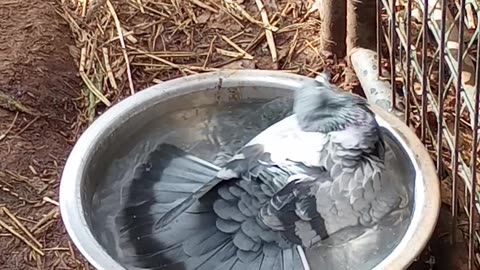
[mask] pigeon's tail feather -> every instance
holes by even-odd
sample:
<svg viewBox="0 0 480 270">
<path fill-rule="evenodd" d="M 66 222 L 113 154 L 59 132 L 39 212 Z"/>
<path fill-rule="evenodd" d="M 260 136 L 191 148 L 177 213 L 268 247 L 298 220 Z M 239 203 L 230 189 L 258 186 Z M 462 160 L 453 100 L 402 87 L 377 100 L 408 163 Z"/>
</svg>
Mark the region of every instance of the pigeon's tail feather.
<svg viewBox="0 0 480 270">
<path fill-rule="evenodd" d="M 199 231 L 215 225 L 215 216 L 208 214 L 209 208 L 201 204 L 191 205 L 187 214 L 183 215 L 180 220 L 184 225 L 179 227 L 182 231 L 179 235 L 163 234 L 159 242 L 158 234 L 154 228 L 155 223 L 167 213 L 185 201 L 191 194 L 200 189 L 214 178 L 219 169 L 214 165 L 188 154 L 179 148 L 168 144 L 161 144 L 150 154 L 145 163 L 138 167 L 131 185 L 123 191 L 124 206 L 116 218 L 116 225 L 119 229 L 119 246 L 127 263 L 135 263 L 141 260 L 149 262 L 157 262 L 159 258 L 176 258 L 181 261 L 184 254 L 180 240 Z M 191 226 L 186 226 L 193 222 L 197 223 Z"/>
<path fill-rule="evenodd" d="M 191 195 L 203 187 L 208 183 L 214 179 L 219 168 L 209 163 L 187 153 L 178 147 L 168 144 L 161 144 L 150 154 L 146 162 L 136 169 L 135 177 L 130 188 L 125 190 L 124 195 L 126 202 L 123 210 L 117 218 L 120 219 L 121 227 L 121 232 L 133 229 L 132 227 L 152 226 L 152 221 L 156 222 L 160 219 L 180 206 L 191 206 L 194 201 Z M 142 218 L 146 218 L 150 222 L 138 222 Z"/>
<path fill-rule="evenodd" d="M 214 177 L 210 182 L 203 185 L 197 190 L 190 194 L 183 200 L 174 207 L 167 212 L 159 219 L 155 223 L 155 229 L 159 229 L 168 226 L 172 222 L 179 216 L 189 208 L 193 206 L 198 200 L 219 183 L 222 179 Z"/>
<path fill-rule="evenodd" d="M 146 168 L 143 168 L 143 172 L 147 172 L 153 179 L 157 183 L 154 187 L 154 192 L 158 202 L 164 203 L 163 206 L 167 207 L 169 211 L 164 211 L 155 223 L 155 228 L 158 229 L 166 226 L 195 203 L 201 197 L 222 180 L 215 177 L 220 169 L 220 168 L 210 163 L 189 154 L 177 147 L 170 144 L 161 144 L 151 155 L 150 163 L 148 163 Z M 137 195 L 143 198 L 143 193 Z M 153 171 L 150 174 L 148 170 Z"/>
<path fill-rule="evenodd" d="M 212 164 L 191 155 L 179 148 L 169 144 L 161 144 L 151 153 L 145 163 L 140 165 L 136 170 L 135 178 L 131 187 L 125 194 L 128 198 L 126 207 L 139 206 L 146 203 L 150 203 L 152 200 L 163 203 L 172 203 L 186 198 L 214 178 L 219 168 Z M 152 193 L 153 190 L 153 196 L 145 196 L 145 193 Z"/>
<path fill-rule="evenodd" d="M 182 262 L 180 262 L 160 268 L 162 270 L 229 270 L 271 270 L 275 269 L 288 270 L 304 270 L 304 267 L 297 249 L 296 248 L 286 249 L 283 250 L 273 244 L 264 247 L 264 251 L 250 260 L 243 260 L 237 256 L 235 252 L 231 252 L 236 248 L 231 241 L 223 244 L 214 250 L 200 256 L 190 258 Z"/>
<path fill-rule="evenodd" d="M 269 244 L 264 246 L 262 254 L 261 253 L 252 260 L 248 261 L 243 261 L 238 258 L 233 258 L 225 263 L 216 267 L 211 269 L 218 270 L 242 270 L 246 269 L 253 270 L 270 270 L 274 269 L 287 270 L 304 270 L 305 268 L 301 260 L 297 248 L 281 249 L 277 246 L 273 244 Z"/>
<path fill-rule="evenodd" d="M 261 270 L 281 269 L 286 270 L 304 270 L 301 261 L 295 260 L 297 251 L 295 247 L 284 249 L 280 248 L 276 242 L 264 241 L 258 238 L 255 246 L 249 246 L 253 241 L 244 232 L 250 234 L 253 227 L 244 225 L 239 227 L 235 230 L 235 221 L 231 220 L 229 225 L 227 221 L 220 219 L 214 209 L 214 204 L 216 192 L 210 192 L 177 217 L 171 224 L 158 230 L 154 229 L 154 225 L 150 222 L 150 231 L 133 230 L 129 235 L 129 241 L 134 244 L 136 248 L 133 255 L 124 259 L 131 265 L 148 269 L 171 270 L 242 270 L 246 269 Z M 265 234 L 264 239 L 269 237 Z"/>
</svg>

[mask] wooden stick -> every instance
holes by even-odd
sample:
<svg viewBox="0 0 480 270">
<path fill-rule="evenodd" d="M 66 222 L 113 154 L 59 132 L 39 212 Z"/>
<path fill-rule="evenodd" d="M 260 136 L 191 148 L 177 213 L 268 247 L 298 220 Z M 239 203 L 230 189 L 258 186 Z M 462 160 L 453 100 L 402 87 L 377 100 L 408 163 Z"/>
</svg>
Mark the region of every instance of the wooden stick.
<svg viewBox="0 0 480 270">
<path fill-rule="evenodd" d="M 130 90 L 132 95 L 135 93 L 131 71 L 130 63 L 127 52 L 122 29 L 121 25 L 115 10 L 113 6 L 110 1 L 111 0 L 107 0 L 106 2 L 112 16 L 115 22 L 115 26 L 116 26 L 118 34 L 122 49 L 123 54 L 125 59 L 127 70 L 127 75 L 129 83 Z"/>
<path fill-rule="evenodd" d="M 140 53 L 142 53 L 150 58 L 154 59 L 170 66 L 177 69 L 185 76 L 187 75 L 185 71 L 187 71 L 192 72 L 192 71 L 188 69 L 176 64 L 162 58 L 151 54 L 145 51 L 139 49 L 133 48 L 135 50 Z"/>
<path fill-rule="evenodd" d="M 475 20 L 474 11 L 471 3 L 467 3 L 466 8 L 466 21 L 467 27 L 470 31 L 471 30 L 475 29 L 476 25 Z"/>
<path fill-rule="evenodd" d="M 17 232 L 17 231 L 5 223 L 0 219 L 0 226 L 4 228 L 8 231 L 26 244 L 30 247 L 41 256 L 44 256 L 44 252 L 38 248 L 28 240 Z"/>
<path fill-rule="evenodd" d="M 142 3 L 141 0 L 137 0 L 137 4 L 139 5 L 141 13 L 145 13 L 145 11 Z"/>
<path fill-rule="evenodd" d="M 2 141 L 9 133 L 12 129 L 18 117 L 19 112 L 17 111 L 13 120 L 9 127 L 6 131 L 5 133 L 0 135 L 0 141 Z"/>
<path fill-rule="evenodd" d="M 58 213 L 59 212 L 57 207 L 56 207 L 53 209 L 42 218 L 31 228 L 31 232 L 35 234 L 36 234 L 37 229 L 39 228 L 45 223 L 56 216 Z"/>
<path fill-rule="evenodd" d="M 267 42 L 271 53 L 273 63 L 277 63 L 278 58 L 274 39 L 272 31 L 268 29 L 265 29 Z M 270 25 L 268 16 L 264 6 L 261 0 L 255 0 L 257 6 L 260 11 L 263 23 L 265 26 Z"/>
<path fill-rule="evenodd" d="M 97 88 L 84 72 L 79 72 L 88 89 L 98 98 L 108 107 L 112 106 L 111 105 L 111 102 L 102 94 L 100 90 L 97 89 Z"/>
<path fill-rule="evenodd" d="M 114 89 L 118 89 L 113 72 L 111 66 L 109 59 L 108 50 L 108 48 L 104 47 L 103 46 L 102 51 L 104 57 L 104 61 L 108 78 L 110 82 L 110 83 Z"/>
<path fill-rule="evenodd" d="M 56 201 L 48 197 L 43 197 L 43 201 L 48 202 L 46 203 L 50 203 L 58 207 L 59 207 L 59 202 Z"/>
<path fill-rule="evenodd" d="M 245 10 L 237 3 L 233 0 L 224 0 L 225 5 L 227 6 L 227 10 L 231 9 L 236 11 L 239 13 L 246 19 L 252 23 L 256 24 L 266 29 L 268 29 L 274 32 L 278 30 L 278 28 L 268 23 L 266 24 L 257 20 L 254 18 Z"/>
<path fill-rule="evenodd" d="M 6 207 L 2 207 L 3 212 L 21 229 L 39 248 L 42 248 L 42 244 L 33 236 L 27 228 L 23 226 L 23 225 Z"/>
<path fill-rule="evenodd" d="M 207 56 L 205 59 L 203 66 L 203 68 L 207 68 L 206 67 L 209 61 L 213 51 L 213 46 L 216 39 L 218 37 L 216 36 L 215 35 L 211 42 L 209 48 Z"/>
<path fill-rule="evenodd" d="M 255 58 L 250 54 L 248 53 L 240 47 L 227 37 L 223 35 L 220 35 L 221 38 L 230 45 L 234 48 L 240 53 L 243 54 L 245 59 L 248 59 L 251 60 Z"/>
<path fill-rule="evenodd" d="M 206 4 L 205 4 L 202 2 L 198 0 L 191 0 L 192 3 L 202 8 L 210 11 L 214 13 L 218 13 L 218 10 L 217 10 Z"/>
<path fill-rule="evenodd" d="M 243 53 L 237 52 L 228 51 L 223 49 L 217 48 L 216 49 L 217 53 L 221 54 L 228 57 L 237 58 L 243 58 L 248 59 Z M 254 58 L 250 58 L 249 60 L 253 59 Z"/>
</svg>

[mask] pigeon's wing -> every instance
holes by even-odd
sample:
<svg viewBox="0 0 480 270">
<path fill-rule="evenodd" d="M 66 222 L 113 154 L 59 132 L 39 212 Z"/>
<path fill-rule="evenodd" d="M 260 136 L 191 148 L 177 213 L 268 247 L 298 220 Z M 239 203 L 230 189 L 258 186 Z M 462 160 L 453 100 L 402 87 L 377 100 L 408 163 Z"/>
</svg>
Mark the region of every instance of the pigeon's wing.
<svg viewBox="0 0 480 270">
<path fill-rule="evenodd" d="M 237 179 L 240 177 L 258 162 L 265 155 L 262 145 L 256 144 L 254 145 L 250 145 L 243 148 L 221 169 L 217 171 L 216 175 L 209 180 L 204 182 L 203 186 L 190 194 L 181 202 L 164 214 L 155 224 L 156 229 L 164 227 L 168 225 L 183 212 L 191 206 L 221 182 L 226 180 Z"/>
<path fill-rule="evenodd" d="M 276 232 L 258 220 L 258 215 L 261 206 L 271 198 L 264 192 L 273 189 L 277 189 L 276 185 L 260 185 L 256 179 L 234 178 L 220 181 L 215 185 L 211 186 L 208 192 L 202 192 L 201 196 L 173 218 L 172 222 L 162 227 L 156 227 L 154 221 L 165 214 L 165 210 L 171 209 L 169 205 L 165 205 L 160 197 L 156 200 L 153 192 L 143 194 L 143 199 L 152 203 L 125 209 L 124 223 L 129 218 L 135 220 L 130 226 L 123 227 L 122 248 L 127 250 L 122 258 L 125 264 L 151 269 L 174 269 L 191 270 L 258 269 L 262 270 L 281 269 L 289 270 L 303 269 L 298 249 L 284 239 L 281 232 Z M 163 155 L 157 152 L 157 165 L 166 164 L 174 165 L 190 163 L 190 165 L 197 164 L 197 159 L 172 146 L 160 148 L 168 151 Z M 139 180 L 147 180 L 159 184 L 158 179 L 165 181 L 166 175 L 179 169 L 167 166 L 153 167 L 149 170 L 143 170 Z M 238 157 L 231 163 L 229 175 L 233 175 L 236 169 L 245 167 L 244 162 L 255 164 L 251 159 Z M 263 177 L 274 175 L 278 178 L 286 178 L 289 174 L 278 169 L 262 174 L 258 168 L 252 176 Z M 243 151 L 243 155 L 261 152 L 259 146 L 251 146 Z M 211 169 L 207 175 L 218 175 L 213 166 L 206 166 Z M 202 187 L 212 182 L 204 177 Z M 182 178 L 176 173 L 168 177 Z M 269 168 L 266 163 L 258 162 L 262 166 Z M 200 194 L 198 189 L 193 194 Z M 264 162 L 269 160 L 263 156 Z M 197 171 L 205 172 L 204 168 Z"/>
</svg>

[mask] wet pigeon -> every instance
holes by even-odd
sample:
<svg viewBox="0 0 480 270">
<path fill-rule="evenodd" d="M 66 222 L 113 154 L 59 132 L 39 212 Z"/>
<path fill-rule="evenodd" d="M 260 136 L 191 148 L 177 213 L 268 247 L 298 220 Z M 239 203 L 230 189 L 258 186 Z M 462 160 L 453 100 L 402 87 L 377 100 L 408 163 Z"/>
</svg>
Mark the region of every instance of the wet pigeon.
<svg viewBox="0 0 480 270">
<path fill-rule="evenodd" d="M 323 244 L 338 235 L 344 238 L 349 228 L 373 227 L 399 204 L 400 200 L 395 194 L 383 192 L 389 188 L 389 179 L 383 178 L 385 148 L 380 128 L 363 98 L 343 92 L 328 82 L 329 78 L 325 73 L 308 82 L 295 93 L 294 114 L 267 128 L 242 148 L 221 168 L 193 156 L 171 144 L 161 144 L 150 156 L 149 161 L 138 169 L 137 178 L 145 193 L 133 193 L 122 215 L 123 225 L 122 236 L 134 249 L 134 256 L 122 259 L 132 265 L 149 269 L 205 270 L 243 269 L 262 270 L 282 269 L 286 270 L 306 269 L 302 262 L 300 250 Z"/>
</svg>

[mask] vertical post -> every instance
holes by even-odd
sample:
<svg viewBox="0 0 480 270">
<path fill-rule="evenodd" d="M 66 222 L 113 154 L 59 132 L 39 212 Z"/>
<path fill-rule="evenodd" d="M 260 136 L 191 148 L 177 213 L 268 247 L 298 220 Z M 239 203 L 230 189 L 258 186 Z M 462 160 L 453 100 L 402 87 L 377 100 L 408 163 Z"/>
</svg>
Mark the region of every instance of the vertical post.
<svg viewBox="0 0 480 270">
<path fill-rule="evenodd" d="M 406 59 L 407 63 L 406 64 L 406 75 L 405 92 L 404 90 L 405 98 L 405 121 L 406 125 L 410 125 L 410 115 L 411 109 L 410 104 L 411 100 L 411 94 L 410 90 L 411 86 L 412 75 L 411 60 L 412 62 L 411 51 L 412 51 L 410 46 L 411 40 L 411 24 L 412 4 L 412 0 L 407 0 L 407 19 L 406 17 L 407 23 L 406 30 L 407 38 Z"/>
<path fill-rule="evenodd" d="M 381 49 L 382 42 L 382 38 L 383 32 L 381 12 L 382 8 L 382 0 L 376 0 L 376 26 L 377 32 L 376 36 L 377 50 L 377 65 L 378 75 L 377 80 L 378 78 L 379 80 L 382 75 L 382 65 L 381 61 L 382 57 L 382 47 Z"/>
<path fill-rule="evenodd" d="M 347 49 L 347 54 L 350 55 L 352 49 L 359 47 L 372 50 L 377 50 L 377 34 L 375 30 L 377 22 L 376 7 L 376 1 L 368 0 L 347 0 L 347 39 L 346 43 Z"/>
<path fill-rule="evenodd" d="M 390 0 L 391 12 L 392 16 L 390 19 L 390 45 L 391 43 L 390 54 L 391 82 L 393 89 L 391 98 L 391 102 L 392 110 L 396 108 L 396 93 L 395 89 L 396 83 L 396 46 L 397 48 L 396 41 L 396 5 L 395 0 Z"/>
<path fill-rule="evenodd" d="M 457 74 L 455 99 L 455 110 L 454 133 L 453 165 L 452 172 L 453 170 L 453 180 L 452 187 L 453 191 L 452 198 L 452 214 L 453 218 L 452 225 L 452 242 L 456 241 L 455 229 L 457 225 L 458 205 L 458 184 L 460 176 L 459 173 L 459 142 L 460 132 L 459 128 L 460 124 L 461 99 L 462 83 L 463 62 L 464 48 L 463 40 L 464 32 L 464 28 L 465 8 L 466 0 L 461 0 L 460 9 L 459 26 L 458 47 Z"/>
<path fill-rule="evenodd" d="M 439 52 L 439 71 L 438 94 L 438 112 L 439 112 L 437 132 L 437 174 L 441 177 L 443 173 L 443 133 L 444 99 L 445 80 L 444 76 L 445 72 L 445 55 L 446 27 L 446 18 L 447 0 L 442 0 L 441 9 L 440 43 Z"/>
<path fill-rule="evenodd" d="M 333 57 L 342 58 L 346 56 L 346 47 L 345 43 L 346 35 L 346 0 L 322 0 L 321 3 L 322 20 L 321 29 L 321 42 L 320 49 L 323 55 L 329 58 Z"/>
<path fill-rule="evenodd" d="M 422 51 L 422 84 L 421 107 L 421 139 L 423 143 L 426 143 L 427 137 L 427 97 L 428 73 L 428 59 L 427 55 L 428 55 L 427 51 L 428 47 L 428 21 L 429 11 L 428 0 L 424 0 L 423 20 Z"/>
<path fill-rule="evenodd" d="M 476 201 L 476 195 L 477 173 L 477 169 L 476 162 L 477 164 L 478 133 L 479 129 L 477 128 L 479 123 L 479 116 L 480 94 L 480 64 L 478 60 L 477 60 L 476 67 L 476 81 L 475 85 L 476 87 L 474 103 L 473 130 L 473 142 L 471 162 L 472 187 L 469 205 L 470 218 L 469 221 L 469 261 L 468 263 L 469 269 L 473 269 L 475 262 L 475 236 L 474 225 L 476 222 L 476 217 L 477 213 L 475 205 Z M 477 48 L 480 48 L 480 39 L 477 39 Z M 477 58 L 480 59 L 480 50 L 477 50 Z"/>
</svg>

